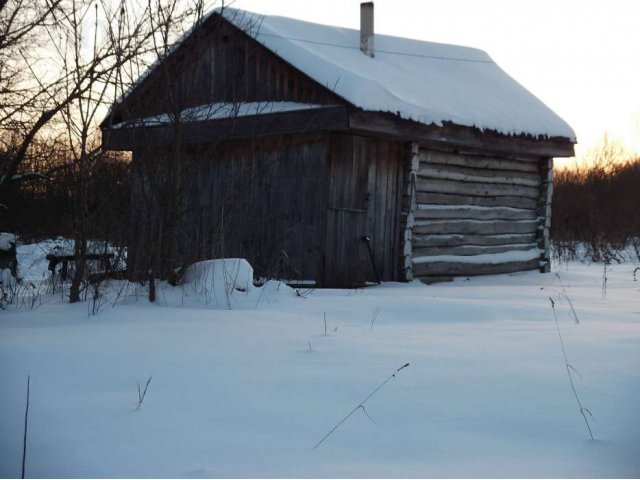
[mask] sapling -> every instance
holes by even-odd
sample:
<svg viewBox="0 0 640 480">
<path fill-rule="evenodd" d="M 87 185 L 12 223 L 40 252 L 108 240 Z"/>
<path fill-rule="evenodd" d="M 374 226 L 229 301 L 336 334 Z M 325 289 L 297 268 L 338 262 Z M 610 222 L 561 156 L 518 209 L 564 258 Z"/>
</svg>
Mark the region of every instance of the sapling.
<svg viewBox="0 0 640 480">
<path fill-rule="evenodd" d="M 324 436 L 313 448 L 316 449 L 327 438 L 336 430 L 349 418 L 357 411 L 362 408 L 363 413 L 374 423 L 376 423 L 369 415 L 365 409 L 364 404 L 376 393 L 399 372 L 410 365 L 408 362 L 398 369 L 386 379 L 375 389 L 349 413 Z"/>
<path fill-rule="evenodd" d="M 555 307 L 555 303 L 553 299 L 549 297 L 553 311 L 561 348 L 570 385 L 576 399 L 581 414 L 585 422 L 591 439 L 594 439 L 586 414 L 589 414 L 590 417 L 593 417 L 591 413 L 587 408 L 583 407 L 574 385 L 571 372 L 573 371 L 579 375 L 577 371 L 568 361 L 560 329 Z"/>
<path fill-rule="evenodd" d="M 124 298 L 126 298 L 128 292 L 129 286 L 129 282 L 130 281 L 126 280 L 122 282 L 121 282 L 120 286 L 118 289 L 113 302 L 112 307 L 112 308 L 116 308 L 115 307 L 122 296 L 124 295 Z"/>
<path fill-rule="evenodd" d="M 136 408 L 136 412 L 140 409 L 146 395 L 147 390 L 153 375 L 149 376 L 144 387 L 144 389 L 141 389 L 141 387 L 140 382 L 137 382 L 138 400 L 138 404 Z"/>
<path fill-rule="evenodd" d="M 91 291 L 91 300 L 88 306 L 88 316 L 94 315 L 94 316 L 98 314 L 104 302 L 103 282 L 99 281 L 94 282 L 90 283 Z"/>
</svg>

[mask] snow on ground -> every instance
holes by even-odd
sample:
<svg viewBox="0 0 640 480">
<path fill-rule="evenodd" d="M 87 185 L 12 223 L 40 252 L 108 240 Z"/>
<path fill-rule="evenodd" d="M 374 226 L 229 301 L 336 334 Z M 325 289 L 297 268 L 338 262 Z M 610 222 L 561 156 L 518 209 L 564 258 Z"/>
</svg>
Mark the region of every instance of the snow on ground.
<svg viewBox="0 0 640 480">
<path fill-rule="evenodd" d="M 39 308 L 0 311 L 0 477 L 20 476 L 27 374 L 32 375 L 26 477 L 639 477 L 640 464 L 640 282 L 633 282 L 633 262 L 608 267 L 606 298 L 602 294 L 603 266 L 573 262 L 556 268 L 560 277 L 534 272 L 466 279 L 435 285 L 389 283 L 365 289 L 301 291 L 302 297 L 286 286 L 270 282 L 266 293 L 254 286 L 244 293 L 234 279 L 234 295 L 253 295 L 249 301 L 218 307 L 191 283 L 180 287 L 160 286 L 159 305 L 149 305 L 140 290 L 127 290 L 114 308 L 106 301 L 98 315 L 87 316 L 87 304 L 65 305 L 60 295 L 45 295 Z M 596 440 L 590 440 L 568 381 L 549 297 L 554 299 L 568 360 L 582 376 L 574 375 L 576 389 L 584 406 L 593 413 L 592 428 Z M 364 404 L 375 425 L 360 408 L 316 449 L 312 447 L 401 365 L 410 363 Z M 153 376 L 139 411 L 136 384 Z M 570 298 L 581 321 L 576 325 L 564 295 Z M 251 267 L 238 264 L 236 280 Z"/>
</svg>

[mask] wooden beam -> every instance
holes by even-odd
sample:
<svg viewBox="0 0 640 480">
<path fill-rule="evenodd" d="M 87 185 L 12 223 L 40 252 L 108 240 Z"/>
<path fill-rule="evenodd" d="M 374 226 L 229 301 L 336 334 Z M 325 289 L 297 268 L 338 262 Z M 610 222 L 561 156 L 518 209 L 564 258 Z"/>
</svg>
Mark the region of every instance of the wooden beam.
<svg viewBox="0 0 640 480">
<path fill-rule="evenodd" d="M 540 193 L 539 187 L 524 186 L 511 184 L 499 184 L 487 182 L 469 182 L 449 180 L 434 179 L 423 177 L 419 171 L 416 185 L 417 191 L 428 193 L 451 194 L 470 196 L 494 196 L 498 197 L 505 196 L 509 196 L 527 198 L 537 200 Z"/>
<path fill-rule="evenodd" d="M 498 234 L 494 235 L 488 234 L 484 235 L 478 234 L 436 234 L 414 235 L 413 240 L 413 247 L 416 248 L 461 246 L 493 246 L 515 244 L 533 243 L 537 241 L 535 233 L 525 233 L 523 234 Z"/>
<path fill-rule="evenodd" d="M 408 141 L 416 141 L 425 147 L 446 149 L 519 156 L 552 157 L 569 157 L 574 155 L 573 143 L 567 138 L 539 139 L 523 135 L 515 136 L 505 135 L 490 131 L 482 131 L 476 128 L 456 125 L 450 122 L 444 122 L 443 126 L 431 125 L 425 125 L 414 121 L 402 119 L 390 113 L 364 111 L 351 109 L 349 113 L 349 126 L 353 131 L 368 134 L 382 135 L 391 138 Z"/>
<path fill-rule="evenodd" d="M 493 264 L 479 264 L 459 262 L 442 262 L 420 263 L 414 264 L 414 276 L 419 277 L 440 276 L 467 276 L 509 273 L 530 270 L 535 270 L 539 268 L 539 261 L 537 258 L 532 260 Z"/>
<path fill-rule="evenodd" d="M 516 184 L 540 186 L 540 174 L 537 164 L 535 172 L 527 172 L 501 169 L 501 170 L 483 167 L 479 168 L 470 168 L 438 163 L 422 163 L 420 169 L 423 173 L 423 176 L 430 176 L 429 172 L 433 172 L 441 176 L 433 178 L 447 178 L 442 176 L 443 174 L 454 179 L 458 179 L 467 177 L 471 179 L 478 179 L 475 181 L 496 181 L 504 183 L 518 183 Z"/>
<path fill-rule="evenodd" d="M 539 174 L 538 157 L 523 159 L 518 159 L 511 157 L 502 157 L 496 156 L 455 154 L 450 152 L 437 151 L 425 149 L 421 149 L 420 156 L 421 166 L 440 165 L 470 169 L 477 171 L 484 171 L 505 170 L 511 173 L 521 172 L 525 172 L 531 175 Z"/>
<path fill-rule="evenodd" d="M 444 165 L 439 165 L 431 164 L 420 169 L 420 176 L 426 178 L 467 182 L 481 182 L 514 185 L 531 186 L 537 188 L 540 186 L 540 174 L 535 174 L 535 178 L 527 178 L 523 172 L 516 172 L 509 174 L 502 170 L 475 170 L 470 171 Z"/>
<path fill-rule="evenodd" d="M 463 256 L 500 253 L 516 251 L 523 251 L 530 250 L 537 247 L 537 243 L 532 243 L 514 244 L 490 246 L 482 245 L 440 246 L 442 247 L 431 247 L 413 248 L 413 254 L 415 257 L 426 256 L 437 256 L 441 255 L 454 256 Z"/>
<path fill-rule="evenodd" d="M 435 193 L 423 192 L 417 191 L 418 204 L 464 205 L 486 206 L 484 207 L 498 206 L 514 208 L 533 209 L 537 208 L 537 200 L 532 198 L 527 198 L 515 196 L 478 196 L 455 194 Z"/>
<path fill-rule="evenodd" d="M 504 207 L 480 207 L 455 205 L 451 206 L 433 205 L 420 205 L 418 209 L 415 213 L 415 218 L 419 220 L 436 219 L 445 219 L 452 220 L 456 219 L 479 220 L 537 220 L 536 211 L 532 209 L 519 209 Z"/>
<path fill-rule="evenodd" d="M 485 221 L 465 220 L 418 220 L 413 230 L 414 235 L 445 234 L 487 235 L 492 234 L 513 234 L 534 233 L 538 230 L 539 226 L 538 222 L 534 220 L 512 221 L 490 220 Z"/>
<path fill-rule="evenodd" d="M 189 145 L 212 142 L 224 139 L 233 139 L 305 132 L 347 129 L 347 115 L 345 106 L 325 107 L 269 114 L 242 116 L 226 119 L 207 120 L 147 127 L 141 126 L 103 129 L 103 148 L 107 150 L 132 150 L 139 148 L 171 145 L 177 139 L 176 131 L 180 130 L 180 142 L 184 145 Z"/>
</svg>

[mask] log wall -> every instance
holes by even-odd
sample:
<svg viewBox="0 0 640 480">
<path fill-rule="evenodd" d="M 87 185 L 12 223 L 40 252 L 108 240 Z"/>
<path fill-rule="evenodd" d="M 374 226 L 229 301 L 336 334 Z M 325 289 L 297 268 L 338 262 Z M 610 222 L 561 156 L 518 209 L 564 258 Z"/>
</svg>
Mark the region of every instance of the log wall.
<svg viewBox="0 0 640 480">
<path fill-rule="evenodd" d="M 549 160 L 537 158 L 506 158 L 442 152 L 420 148 L 416 185 L 415 223 L 412 230 L 412 276 L 425 278 L 500 273 L 545 268 L 545 260 L 548 256 L 548 221 L 550 200 L 549 193 Z"/>
</svg>

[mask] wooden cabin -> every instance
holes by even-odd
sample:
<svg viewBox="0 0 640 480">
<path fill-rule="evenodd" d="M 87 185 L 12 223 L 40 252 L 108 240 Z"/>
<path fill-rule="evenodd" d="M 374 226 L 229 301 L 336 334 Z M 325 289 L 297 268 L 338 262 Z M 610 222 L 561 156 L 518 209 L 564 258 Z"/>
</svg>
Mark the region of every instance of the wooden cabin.
<svg viewBox="0 0 640 480">
<path fill-rule="evenodd" d="M 104 149 L 132 151 L 134 176 L 128 266 L 132 278 L 144 277 L 150 269 L 166 278 L 179 267 L 203 258 L 246 257 L 258 276 L 323 287 L 358 286 L 377 281 L 436 280 L 448 277 L 549 269 L 549 236 L 553 157 L 572 157 L 575 135 L 569 126 L 478 49 L 373 34 L 373 4 L 363 4 L 360 31 L 229 9 L 216 9 L 203 19 L 116 104 L 102 123 Z"/>
</svg>

